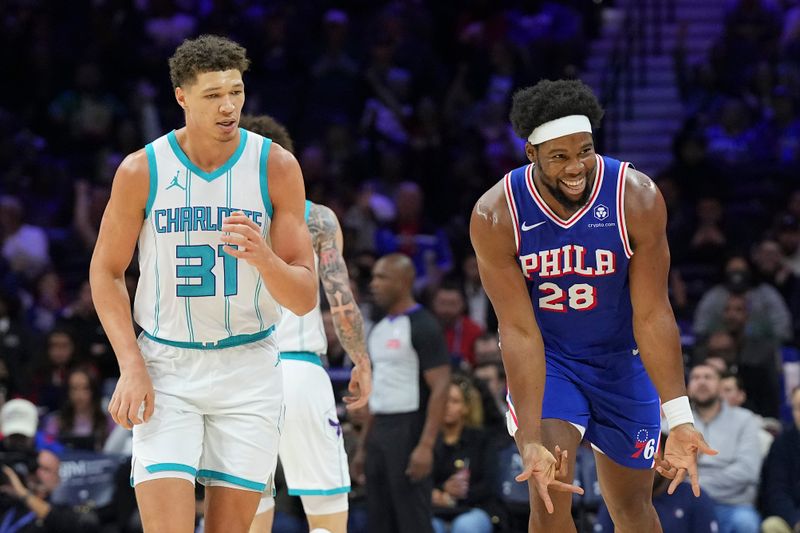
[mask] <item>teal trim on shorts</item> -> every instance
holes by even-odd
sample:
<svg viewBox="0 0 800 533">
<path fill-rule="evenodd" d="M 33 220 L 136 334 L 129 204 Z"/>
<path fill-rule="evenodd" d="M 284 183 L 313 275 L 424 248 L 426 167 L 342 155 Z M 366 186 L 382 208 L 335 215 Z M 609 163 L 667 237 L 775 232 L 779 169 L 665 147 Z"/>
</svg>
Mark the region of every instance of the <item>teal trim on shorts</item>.
<svg viewBox="0 0 800 533">
<path fill-rule="evenodd" d="M 215 342 L 187 342 L 173 341 L 156 337 L 145 331 L 142 332 L 144 336 L 156 342 L 170 346 L 189 349 L 206 350 L 221 349 L 244 345 L 264 339 L 270 336 L 276 330 L 274 325 L 266 330 L 252 334 L 245 334 L 232 336 Z"/>
<path fill-rule="evenodd" d="M 320 356 L 318 354 L 311 352 L 297 351 L 299 352 L 288 351 L 290 352 L 280 352 L 280 358 L 283 360 L 289 360 L 302 361 L 310 363 L 317 365 L 321 367 L 323 366 Z"/>
<path fill-rule="evenodd" d="M 346 493 L 348 493 L 352 490 L 350 486 L 341 487 L 332 489 L 288 489 L 288 494 L 294 496 L 328 496 Z"/>
<path fill-rule="evenodd" d="M 210 470 L 201 469 L 196 476 L 199 478 L 203 478 L 214 479 L 223 481 L 246 488 L 258 491 L 264 491 L 267 485 L 264 483 L 260 483 L 235 476 L 226 473 Z"/>
<path fill-rule="evenodd" d="M 148 197 L 146 203 L 144 217 L 148 218 L 155 200 L 158 186 L 158 172 L 155 153 L 152 143 L 145 145 L 145 150 L 148 163 L 149 175 L 149 186 Z"/>
<path fill-rule="evenodd" d="M 226 173 L 237 163 L 243 152 L 247 141 L 247 130 L 239 128 L 240 140 L 236 150 L 226 162 L 220 167 L 211 172 L 205 172 L 195 165 L 183 151 L 178 142 L 174 130 L 167 134 L 167 138 L 175 156 L 178 158 L 181 163 L 202 179 L 209 182 Z"/>
<path fill-rule="evenodd" d="M 309 219 L 312 202 L 308 200 L 305 201 L 304 221 L 307 223 Z"/>
<path fill-rule="evenodd" d="M 187 473 L 196 477 L 198 470 L 188 465 L 177 463 L 158 463 L 156 464 L 144 467 L 149 474 L 167 471 L 175 471 Z"/>
</svg>

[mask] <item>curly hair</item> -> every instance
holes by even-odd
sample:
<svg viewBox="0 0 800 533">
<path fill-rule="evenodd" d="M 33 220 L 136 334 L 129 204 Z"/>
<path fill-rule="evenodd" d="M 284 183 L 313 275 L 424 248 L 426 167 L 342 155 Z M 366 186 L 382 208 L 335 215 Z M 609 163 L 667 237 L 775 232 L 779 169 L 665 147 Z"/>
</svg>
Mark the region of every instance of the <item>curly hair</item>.
<svg viewBox="0 0 800 533">
<path fill-rule="evenodd" d="M 240 119 L 239 125 L 245 129 L 271 139 L 292 154 L 294 153 L 293 141 L 286 127 L 269 115 L 242 115 Z"/>
<path fill-rule="evenodd" d="M 509 117 L 515 132 L 519 137 L 526 139 L 536 127 L 553 120 L 570 115 L 586 115 L 594 127 L 598 126 L 604 112 L 592 90 L 586 84 L 579 80 L 542 80 L 535 85 L 519 90 L 513 95 L 512 106 Z"/>
<path fill-rule="evenodd" d="M 248 69 L 250 62 L 246 55 L 246 49 L 233 41 L 226 38 L 214 35 L 203 35 L 195 39 L 185 39 L 169 60 L 170 78 L 174 88 L 194 83 L 198 74 L 208 72 L 231 70 L 239 70 L 242 74 Z"/>
</svg>

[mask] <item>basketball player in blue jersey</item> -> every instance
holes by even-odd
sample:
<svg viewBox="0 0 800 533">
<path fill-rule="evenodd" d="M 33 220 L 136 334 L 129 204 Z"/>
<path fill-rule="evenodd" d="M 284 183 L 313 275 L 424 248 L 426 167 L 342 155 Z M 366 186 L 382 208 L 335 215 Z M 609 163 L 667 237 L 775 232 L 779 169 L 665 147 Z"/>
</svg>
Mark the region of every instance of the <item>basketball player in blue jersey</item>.
<svg viewBox="0 0 800 533">
<path fill-rule="evenodd" d="M 279 454 L 290 495 L 300 496 L 310 529 L 322 528 L 333 533 L 346 533 L 350 486 L 349 467 L 330 379 L 322 366 L 321 356 L 327 352 L 327 343 L 319 303 L 309 314 L 300 317 L 290 311 L 284 312 L 278 327 L 278 342 L 283 366 L 285 419 L 280 441 Z M 342 257 L 343 243 L 342 231 L 335 213 L 325 206 L 307 201 L 307 222 L 318 266 L 317 271 L 330 307 L 336 334 L 354 364 L 349 385 L 350 396 L 344 397 L 349 409 L 365 407 L 371 390 L 371 366 L 367 353 L 362 316 L 351 291 L 346 263 Z M 269 116 L 245 116 L 241 120 L 242 127 L 270 139 L 291 152 L 294 146 L 286 128 Z M 263 495 L 250 531 L 254 533 L 267 533 L 271 531 L 274 514 L 274 499 L 270 493 Z"/>
<path fill-rule="evenodd" d="M 523 458 L 524 470 L 517 480 L 529 480 L 531 499 L 530 532 L 576 531 L 570 513 L 573 473 L 577 447 L 584 436 L 594 447 L 600 488 L 618 532 L 653 532 L 662 531 L 651 501 L 654 462 L 658 456 L 661 401 L 670 427 L 664 458 L 658 469 L 673 479 L 670 494 L 689 472 L 694 493 L 698 496 L 697 453 L 714 453 L 695 429 L 686 393 L 678 332 L 667 294 L 669 262 L 664 201 L 652 180 L 629 165 L 595 153 L 591 127 L 600 121 L 603 112 L 591 90 L 580 81 L 544 81 L 515 93 L 510 118 L 517 134 L 526 139 L 526 153 L 531 164 L 513 170 L 479 199 L 472 214 L 470 231 L 482 281 L 497 313 L 503 358 L 510 392 L 508 422 Z"/>
<path fill-rule="evenodd" d="M 206 532 L 248 532 L 262 492 L 271 488 L 282 415 L 282 375 L 274 329 L 284 307 L 301 316 L 314 308 L 317 298 L 317 280 L 310 238 L 304 219 L 304 187 L 299 164 L 289 152 L 258 135 L 237 127 L 245 93 L 242 77 L 249 64 L 244 48 L 226 38 L 204 36 L 182 43 L 168 62 L 176 100 L 184 111 L 186 124 L 127 157 L 118 168 L 91 264 L 90 279 L 96 308 L 117 356 L 121 374 L 108 408 L 116 422 L 133 430 L 132 479 L 145 532 L 192 532 L 195 518 L 194 480 L 206 484 Z M 140 275 L 132 317 L 123 275 L 138 244 Z M 144 331 L 135 338 L 132 318 Z"/>
</svg>

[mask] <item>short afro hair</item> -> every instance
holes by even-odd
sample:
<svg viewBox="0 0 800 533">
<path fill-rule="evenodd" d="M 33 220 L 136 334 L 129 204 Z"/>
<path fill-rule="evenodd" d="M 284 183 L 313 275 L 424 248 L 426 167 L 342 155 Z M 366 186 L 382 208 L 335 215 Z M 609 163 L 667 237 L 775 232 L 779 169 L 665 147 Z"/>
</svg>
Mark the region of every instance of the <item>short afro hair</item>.
<svg viewBox="0 0 800 533">
<path fill-rule="evenodd" d="M 246 55 L 246 49 L 230 39 L 214 35 L 203 35 L 195 39 L 185 39 L 169 60 L 170 77 L 174 88 L 190 85 L 195 82 L 198 74 L 209 72 L 232 70 L 239 70 L 242 74 L 248 69 L 250 62 Z"/>
<path fill-rule="evenodd" d="M 579 80 L 542 80 L 535 85 L 517 91 L 513 96 L 510 120 L 516 134 L 526 140 L 535 128 L 547 122 L 570 115 L 586 115 L 594 127 L 598 126 L 604 112 L 592 90 L 586 84 Z"/>
<path fill-rule="evenodd" d="M 286 127 L 269 115 L 243 115 L 240 119 L 239 125 L 245 129 L 271 139 L 289 152 L 293 154 L 294 152 L 293 142 Z"/>
</svg>

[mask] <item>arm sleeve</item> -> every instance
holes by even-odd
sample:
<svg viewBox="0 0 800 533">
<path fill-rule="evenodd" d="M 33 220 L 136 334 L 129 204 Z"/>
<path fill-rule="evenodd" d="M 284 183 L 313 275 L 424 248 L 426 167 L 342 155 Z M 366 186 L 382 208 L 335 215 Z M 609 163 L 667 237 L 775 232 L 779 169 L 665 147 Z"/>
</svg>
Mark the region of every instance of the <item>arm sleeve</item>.
<svg viewBox="0 0 800 533">
<path fill-rule="evenodd" d="M 443 333 L 438 323 L 433 316 L 427 310 L 420 310 L 410 315 L 412 344 L 419 357 L 420 368 L 421 372 L 440 366 L 449 365 L 449 358 L 446 343 Z"/>
</svg>

